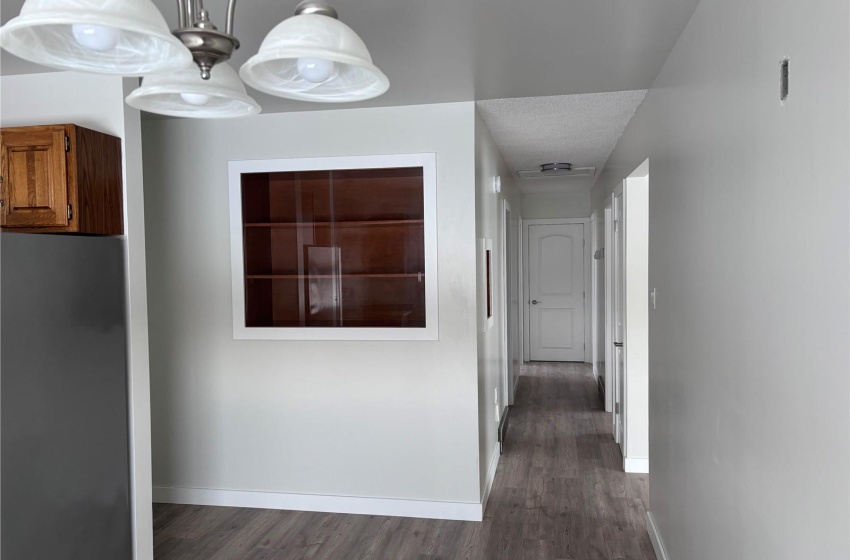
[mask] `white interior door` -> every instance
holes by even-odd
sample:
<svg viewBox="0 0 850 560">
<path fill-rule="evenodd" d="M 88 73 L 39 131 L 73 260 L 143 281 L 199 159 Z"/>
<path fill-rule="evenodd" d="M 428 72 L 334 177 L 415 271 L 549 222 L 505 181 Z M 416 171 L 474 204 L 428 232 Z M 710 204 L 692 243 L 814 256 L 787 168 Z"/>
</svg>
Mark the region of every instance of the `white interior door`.
<svg viewBox="0 0 850 560">
<path fill-rule="evenodd" d="M 585 345 L 585 299 L 584 224 L 534 224 L 528 226 L 528 256 L 529 341 L 530 359 L 534 361 L 584 361 Z"/>
<path fill-rule="evenodd" d="M 624 423 L 625 381 L 625 254 L 624 200 L 622 188 L 613 194 L 614 237 L 613 242 L 613 323 L 614 336 L 612 349 L 614 365 L 614 436 L 624 453 L 625 447 L 625 427 Z"/>
</svg>

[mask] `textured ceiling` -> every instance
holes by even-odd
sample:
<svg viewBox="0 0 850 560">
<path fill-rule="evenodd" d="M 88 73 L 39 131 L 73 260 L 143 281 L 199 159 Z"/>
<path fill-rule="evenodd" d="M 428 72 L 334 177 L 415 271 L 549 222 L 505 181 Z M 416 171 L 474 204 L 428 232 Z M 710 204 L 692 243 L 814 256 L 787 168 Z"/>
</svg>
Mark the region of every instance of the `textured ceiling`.
<svg viewBox="0 0 850 560">
<path fill-rule="evenodd" d="M 577 167 L 597 167 L 596 176 L 586 177 L 519 180 L 519 184 L 523 192 L 559 192 L 565 189 L 590 189 L 646 94 L 646 90 L 620 92 L 489 100 L 478 101 L 477 105 L 500 150 L 513 171 L 537 169 L 540 164 L 552 162 L 568 162 Z"/>
<path fill-rule="evenodd" d="M 331 0 L 343 20 L 362 36 L 376 63 L 391 80 L 391 91 L 377 99 L 353 106 L 383 106 L 648 89 L 696 7 L 698 0 Z M 258 0 L 238 2 L 235 24 L 242 46 L 232 61 L 236 69 L 258 49 L 264 36 L 280 21 L 292 14 L 298 0 Z M 289 101 L 253 92 L 265 112 L 326 109 L 328 105 Z M 1 70 L 3 74 L 28 73 L 40 68 L 3 53 Z M 0 0 L 0 20 L 4 23 L 18 14 L 24 0 Z M 175 0 L 153 0 L 172 27 L 177 19 Z M 221 26 L 227 0 L 205 0 L 214 22 Z"/>
</svg>

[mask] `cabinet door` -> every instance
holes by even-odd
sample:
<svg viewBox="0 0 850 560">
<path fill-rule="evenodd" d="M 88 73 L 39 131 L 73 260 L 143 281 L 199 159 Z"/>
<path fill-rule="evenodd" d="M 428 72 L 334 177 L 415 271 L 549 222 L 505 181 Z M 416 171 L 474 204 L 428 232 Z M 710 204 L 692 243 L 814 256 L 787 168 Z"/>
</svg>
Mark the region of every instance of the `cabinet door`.
<svg viewBox="0 0 850 560">
<path fill-rule="evenodd" d="M 2 146 L 2 161 L 0 169 L 3 179 L 2 197 L 4 202 L 0 216 L 0 225 L 7 227 L 43 227 L 68 225 L 68 199 L 66 169 L 65 134 L 64 127 L 50 130 L 2 132 L 0 142 Z"/>
</svg>

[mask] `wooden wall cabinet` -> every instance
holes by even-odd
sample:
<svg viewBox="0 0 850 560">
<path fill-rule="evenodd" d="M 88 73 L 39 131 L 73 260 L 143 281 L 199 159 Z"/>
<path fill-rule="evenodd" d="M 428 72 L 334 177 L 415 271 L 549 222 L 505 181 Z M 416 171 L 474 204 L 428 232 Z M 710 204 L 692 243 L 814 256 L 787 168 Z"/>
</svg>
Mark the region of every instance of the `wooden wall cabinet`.
<svg viewBox="0 0 850 560">
<path fill-rule="evenodd" d="M 59 125 L 6 128 L 0 129 L 0 177 L 0 225 L 4 231 L 48 233 L 76 233 L 110 235 L 123 234 L 123 195 L 121 139 L 72 124 Z"/>
</svg>

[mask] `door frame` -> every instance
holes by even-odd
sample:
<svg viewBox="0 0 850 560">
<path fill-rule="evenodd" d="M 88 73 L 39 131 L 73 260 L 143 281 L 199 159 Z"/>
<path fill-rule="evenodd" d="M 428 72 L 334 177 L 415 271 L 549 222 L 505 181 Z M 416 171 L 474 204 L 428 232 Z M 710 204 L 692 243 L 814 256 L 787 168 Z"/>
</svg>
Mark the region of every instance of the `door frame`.
<svg viewBox="0 0 850 560">
<path fill-rule="evenodd" d="M 611 291 L 610 340 L 611 344 L 608 349 L 612 357 L 612 376 L 613 380 L 612 403 L 613 410 L 614 393 L 622 392 L 623 397 L 618 415 L 616 411 L 612 415 L 612 431 L 615 440 L 620 446 L 622 454 L 625 458 L 627 446 L 626 440 L 627 428 L 626 399 L 626 372 L 628 367 L 626 349 L 628 334 L 625 301 L 621 310 L 623 323 L 623 338 L 622 342 L 623 366 L 622 379 L 617 378 L 617 370 L 616 357 L 614 351 L 614 343 L 616 336 L 616 326 L 613 308 L 616 295 L 613 290 L 615 285 L 615 260 L 619 254 L 614 250 L 616 231 L 615 226 L 619 225 L 623 232 L 623 242 L 620 248 L 621 258 L 624 264 L 627 239 L 625 233 L 626 210 L 625 205 L 625 180 L 622 180 L 613 190 L 611 197 L 611 240 L 612 246 L 610 267 L 611 277 Z M 614 199 L 619 196 L 622 207 L 622 224 L 615 224 L 613 211 Z M 621 291 L 626 292 L 626 270 L 623 266 Z M 621 432 L 618 422 L 618 416 L 621 420 L 622 428 Z M 623 388 L 619 387 L 622 382 Z"/>
<path fill-rule="evenodd" d="M 511 270 L 508 257 L 510 240 L 510 218 L 513 214 L 508 200 L 503 198 L 501 212 L 501 253 L 500 257 L 502 273 L 502 285 L 501 296 L 503 313 L 501 318 L 502 336 L 502 385 L 501 393 L 503 396 L 505 408 L 513 404 L 513 388 L 510 383 L 512 372 L 511 349 L 511 340 L 509 335 L 510 321 L 510 299 L 508 295 L 511 284 Z"/>
<path fill-rule="evenodd" d="M 649 290 L 648 265 L 648 254 L 641 256 L 634 252 L 644 243 L 648 252 L 649 202 L 649 160 L 647 159 L 622 181 L 615 192 L 622 192 L 623 216 L 623 288 L 624 296 L 623 323 L 623 400 L 621 412 L 623 429 L 622 444 L 625 473 L 649 473 L 648 446 L 646 456 L 635 456 L 634 442 L 648 444 L 648 427 L 649 402 L 636 402 L 631 394 L 639 383 L 647 383 L 645 391 L 648 397 L 648 352 Z M 639 426 L 644 423 L 639 417 L 644 414 L 647 422 L 645 434 L 635 432 L 635 428 L 629 425 Z M 635 321 L 642 317 L 646 317 L 645 332 L 641 333 Z M 642 263 L 646 268 L 646 276 L 639 270 Z M 643 233 L 646 237 L 642 237 L 638 229 L 647 228 Z M 636 395 L 645 392 L 636 390 Z M 630 292 L 635 299 L 629 299 Z M 643 181 L 643 186 L 636 184 Z"/>
<path fill-rule="evenodd" d="M 519 361 L 521 365 L 525 363 L 528 355 L 525 349 L 525 335 L 526 331 L 525 324 L 525 318 L 526 316 L 524 303 L 525 299 L 524 261 L 526 252 L 524 248 L 525 239 L 524 230 L 526 221 L 520 216 L 518 220 L 518 242 L 517 244 L 518 254 L 516 255 L 518 268 L 518 285 L 517 296 L 519 304 L 518 307 L 518 331 L 520 339 L 519 350 Z M 512 390 L 515 395 L 516 388 L 516 384 Z"/>
<path fill-rule="evenodd" d="M 596 252 L 598 249 L 599 241 L 597 231 L 598 214 L 595 212 L 590 215 L 590 249 L 592 257 L 591 262 L 590 302 L 591 312 L 591 334 L 590 347 L 591 345 L 590 357 L 591 369 L 598 386 L 598 382 L 599 372 L 597 366 L 600 357 L 598 352 L 599 342 L 598 332 L 599 328 L 599 322 L 597 302 L 599 298 L 598 289 L 598 280 Z"/>
<path fill-rule="evenodd" d="M 605 277 L 604 300 L 604 321 L 605 325 L 604 336 L 604 353 L 605 367 L 604 371 L 605 385 L 605 411 L 613 413 L 614 391 L 613 372 L 614 368 L 613 357 L 613 289 L 613 196 L 609 196 L 606 201 L 604 209 L 604 273 Z"/>
<path fill-rule="evenodd" d="M 591 282 L 591 271 L 592 259 L 591 246 L 587 241 L 590 224 L 590 218 L 561 218 L 559 219 L 532 219 L 524 220 L 522 224 L 523 230 L 522 270 L 524 284 L 529 285 L 528 251 L 529 227 L 536 225 L 568 225 L 579 224 L 583 226 L 584 289 L 584 305 L 585 309 L 584 318 L 584 327 L 585 339 L 583 361 L 588 364 L 590 357 L 588 343 L 591 339 L 591 298 L 587 296 Z M 530 343 L 529 338 L 530 328 L 528 323 L 530 315 L 530 301 L 525 300 L 525 294 L 523 293 L 523 341 L 523 356 L 530 356 Z"/>
</svg>

